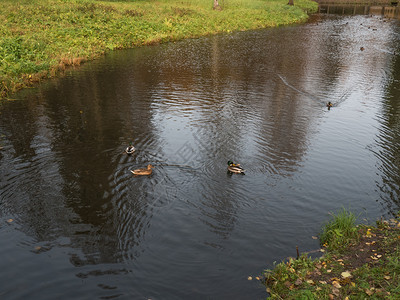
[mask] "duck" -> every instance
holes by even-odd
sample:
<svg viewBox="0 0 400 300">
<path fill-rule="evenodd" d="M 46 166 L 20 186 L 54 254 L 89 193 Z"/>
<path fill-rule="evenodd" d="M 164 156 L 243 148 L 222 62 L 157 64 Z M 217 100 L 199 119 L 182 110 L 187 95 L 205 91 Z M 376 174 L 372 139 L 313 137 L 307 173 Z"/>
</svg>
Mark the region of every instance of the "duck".
<svg viewBox="0 0 400 300">
<path fill-rule="evenodd" d="M 148 167 L 146 168 L 144 168 L 132 170 L 130 171 L 135 175 L 150 175 L 152 174 L 152 170 L 154 167 L 150 164 L 146 166 Z"/>
<path fill-rule="evenodd" d="M 228 171 L 229 171 L 233 173 L 239 173 L 237 174 L 241 173 L 244 174 L 244 170 L 240 165 L 240 164 L 233 163 L 232 161 L 228 161 Z"/>
<path fill-rule="evenodd" d="M 131 143 L 126 149 L 125 152 L 129 155 L 133 154 L 134 153 L 136 149 L 135 148 Z"/>
<path fill-rule="evenodd" d="M 330 108 L 334 105 L 330 102 L 328 102 L 326 106 L 329 108 Z"/>
</svg>

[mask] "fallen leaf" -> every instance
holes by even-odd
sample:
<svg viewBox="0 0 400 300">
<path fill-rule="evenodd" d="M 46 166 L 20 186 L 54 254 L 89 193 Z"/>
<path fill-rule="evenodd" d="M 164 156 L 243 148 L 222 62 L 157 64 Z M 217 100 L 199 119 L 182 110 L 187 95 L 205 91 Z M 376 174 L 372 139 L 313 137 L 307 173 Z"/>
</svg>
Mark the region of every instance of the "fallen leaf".
<svg viewBox="0 0 400 300">
<path fill-rule="evenodd" d="M 366 294 L 368 294 L 370 297 L 374 292 L 372 290 L 367 289 L 365 290 Z"/>
<path fill-rule="evenodd" d="M 7 222 L 9 223 L 13 222 L 13 219 L 8 219 Z"/>
<path fill-rule="evenodd" d="M 295 282 L 294 284 L 297 285 L 297 286 L 302 284 L 302 281 L 299 277 Z"/>
<path fill-rule="evenodd" d="M 33 248 L 37 251 L 41 249 L 41 246 L 36 246 Z"/>
<path fill-rule="evenodd" d="M 338 289 L 340 289 L 342 287 L 338 281 L 333 281 L 332 284 L 332 286 Z"/>
<path fill-rule="evenodd" d="M 251 276 L 248 276 L 248 279 L 249 281 L 253 279 L 252 278 Z"/>
<path fill-rule="evenodd" d="M 381 255 L 377 255 L 377 258 L 381 258 L 383 256 Z"/>
<path fill-rule="evenodd" d="M 320 249 L 320 252 L 325 252 L 325 250 L 324 249 Z M 400 236 L 399 237 L 400 239 Z"/>
<path fill-rule="evenodd" d="M 307 283 L 313 285 L 314 283 L 314 281 L 310 279 L 306 281 Z"/>
<path fill-rule="evenodd" d="M 328 283 L 325 281 L 320 281 L 318 282 L 324 285 Z"/>
<path fill-rule="evenodd" d="M 267 293 L 271 293 L 271 290 L 268 286 L 266 289 Z"/>
<path fill-rule="evenodd" d="M 332 271 L 333 270 L 329 269 L 325 271 L 328 273 L 331 273 Z"/>
<path fill-rule="evenodd" d="M 332 288 L 332 293 L 336 296 L 338 297 L 340 294 L 340 292 L 338 288 Z"/>
<path fill-rule="evenodd" d="M 344 279 L 345 278 L 351 277 L 351 273 L 349 271 L 345 271 L 341 273 L 341 275 Z"/>
<path fill-rule="evenodd" d="M 384 276 L 384 279 L 389 280 L 392 278 L 389 276 Z"/>
<path fill-rule="evenodd" d="M 351 285 L 354 287 L 357 285 L 353 282 L 351 282 Z"/>
<path fill-rule="evenodd" d="M 319 237 L 313 236 L 312 235 L 312 239 L 317 240 L 318 238 Z"/>
<path fill-rule="evenodd" d="M 334 299 L 334 296 L 331 294 L 329 294 L 329 299 Z"/>
<path fill-rule="evenodd" d="M 260 280 L 260 277 L 256 276 L 258 277 L 255 277 L 256 280 Z"/>
</svg>

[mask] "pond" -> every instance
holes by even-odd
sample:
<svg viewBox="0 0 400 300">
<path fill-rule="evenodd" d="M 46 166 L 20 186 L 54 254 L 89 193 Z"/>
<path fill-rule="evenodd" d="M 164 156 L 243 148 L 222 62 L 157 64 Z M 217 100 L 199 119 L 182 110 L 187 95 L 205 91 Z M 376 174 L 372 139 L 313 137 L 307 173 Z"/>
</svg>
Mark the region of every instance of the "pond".
<svg viewBox="0 0 400 300">
<path fill-rule="evenodd" d="M 70 72 L 63 78 L 47 82 L 13 96 L 13 100 L 0 102 L 0 268 L 0 296 L 5 299 L 262 299 L 268 296 L 262 284 L 253 278 L 287 257 L 296 255 L 296 245 L 302 252 L 320 249 L 315 238 L 331 212 L 346 208 L 358 215 L 359 221 L 372 223 L 381 216 L 389 218 L 399 211 L 400 177 L 400 29 L 398 21 L 369 15 L 314 15 L 307 24 L 255 31 L 219 35 L 112 53 Z M 227 160 L 238 162 L 246 170 L 245 175 L 227 173 Z M 154 165 L 152 176 L 134 177 L 130 170 Z M 137 148 L 134 154 L 126 155 L 123 150 L 131 143 Z"/>
</svg>

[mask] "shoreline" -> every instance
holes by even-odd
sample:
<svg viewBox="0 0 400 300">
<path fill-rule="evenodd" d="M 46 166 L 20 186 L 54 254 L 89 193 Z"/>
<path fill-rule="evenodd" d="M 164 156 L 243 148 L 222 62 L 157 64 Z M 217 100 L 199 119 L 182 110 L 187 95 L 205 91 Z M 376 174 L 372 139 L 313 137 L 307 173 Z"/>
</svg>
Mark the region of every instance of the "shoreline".
<svg viewBox="0 0 400 300">
<path fill-rule="evenodd" d="M 233 0 L 227 4 L 221 3 L 222 10 L 217 11 L 212 9 L 212 2 L 197 0 L 169 0 L 130 2 L 112 2 L 89 0 L 36 0 L 15 3 L 9 0 L 1 0 L 0 21 L 4 24 L 0 29 L 0 99 L 6 98 L 24 88 L 32 86 L 48 78 L 61 77 L 67 68 L 75 67 L 118 49 L 127 49 L 222 33 L 250 30 L 301 23 L 308 19 L 310 13 L 317 12 L 318 4 L 310 0 L 295 0 L 295 6 L 287 6 L 287 0 L 276 0 L 269 2 L 258 0 Z"/>
<path fill-rule="evenodd" d="M 295 259 L 291 258 L 275 265 L 273 269 L 266 270 L 262 278 L 270 297 L 274 299 L 365 299 L 373 297 L 393 299 L 400 299 L 400 215 L 395 219 L 377 221 L 375 226 L 367 225 L 354 225 L 355 216 L 344 210 L 340 213 L 333 217 L 333 221 L 324 226 L 320 237 L 322 257 L 313 259 L 305 253 Z M 327 232 L 330 235 L 327 239 Z M 348 220 L 348 224 L 344 225 Z"/>
</svg>

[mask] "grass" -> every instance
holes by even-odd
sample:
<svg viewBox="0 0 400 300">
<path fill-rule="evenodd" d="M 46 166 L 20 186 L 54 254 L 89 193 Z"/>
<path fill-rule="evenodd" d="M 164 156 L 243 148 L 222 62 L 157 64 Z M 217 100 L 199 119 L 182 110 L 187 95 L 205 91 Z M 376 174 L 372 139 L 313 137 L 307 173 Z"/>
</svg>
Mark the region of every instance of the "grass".
<svg viewBox="0 0 400 300">
<path fill-rule="evenodd" d="M 239 31 L 298 23 L 307 19 L 307 13 L 316 11 L 317 3 L 307 0 L 295 0 L 295 6 L 287 6 L 287 0 L 219 0 L 223 11 L 213 11 L 211 0 L 159 0 L 123 1 L 69 0 L 0 0 L 0 63 L 0 96 L 4 97 L 18 90 L 41 80 L 61 74 L 69 66 L 77 66 L 86 61 L 94 59 L 109 51 L 177 40 L 185 38 L 193 38 L 216 33 Z"/>
<path fill-rule="evenodd" d="M 358 238 L 357 229 L 355 225 L 356 217 L 353 213 L 342 208 L 342 209 L 337 215 L 333 215 L 332 220 L 327 223 L 323 228 L 322 232 L 320 235 L 320 241 L 322 245 L 329 245 L 331 249 L 338 249 L 342 247 L 346 246 L 355 239 L 356 240 Z"/>
<path fill-rule="evenodd" d="M 356 217 L 351 213 L 343 209 L 337 215 L 333 215 L 333 219 L 325 225 L 321 235 L 325 238 L 324 243 L 324 256 L 313 260 L 304 253 L 297 259 L 290 258 L 287 262 L 278 263 L 272 270 L 266 270 L 264 276 L 265 284 L 272 299 L 400 299 L 400 224 L 399 219 L 392 219 L 388 221 L 378 221 L 376 226 L 355 225 Z"/>
</svg>

